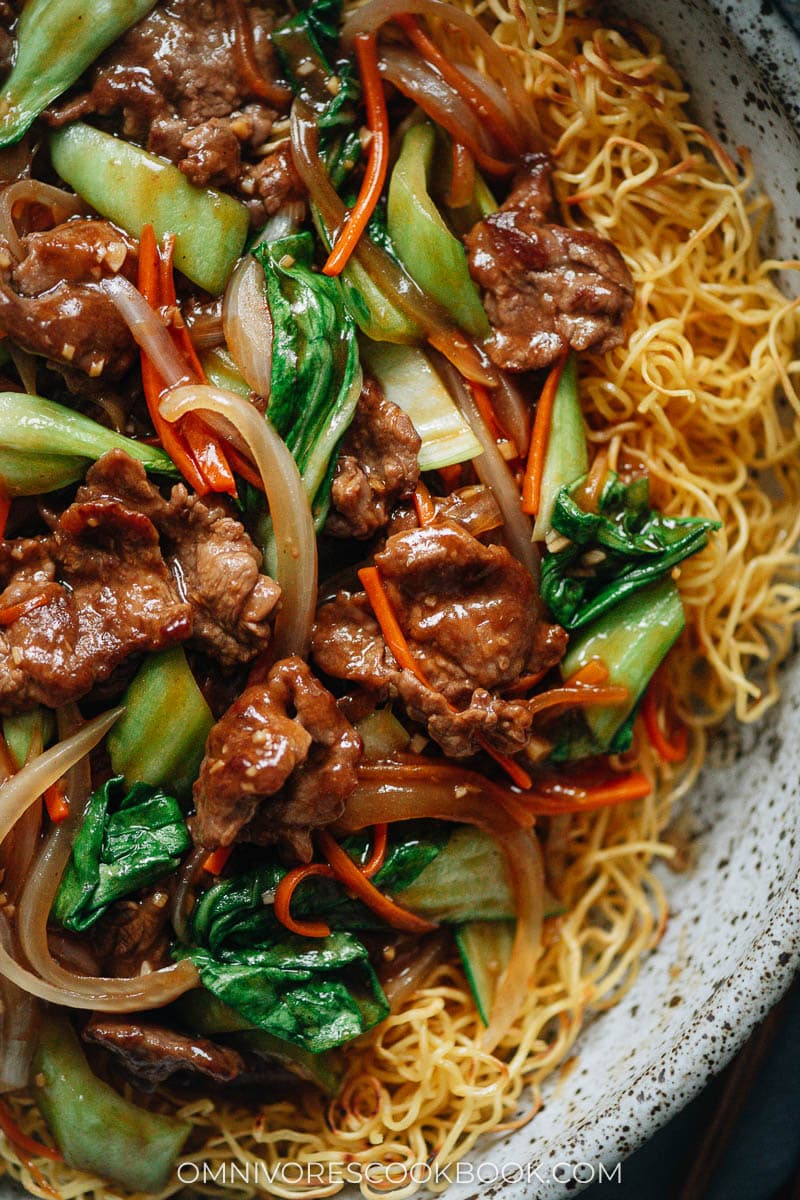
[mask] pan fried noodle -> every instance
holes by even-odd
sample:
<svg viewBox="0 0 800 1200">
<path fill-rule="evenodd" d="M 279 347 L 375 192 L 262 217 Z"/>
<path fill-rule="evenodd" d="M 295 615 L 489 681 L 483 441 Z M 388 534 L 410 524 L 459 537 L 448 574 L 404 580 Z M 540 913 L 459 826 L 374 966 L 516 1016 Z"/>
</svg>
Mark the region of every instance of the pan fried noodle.
<svg viewBox="0 0 800 1200">
<path fill-rule="evenodd" d="M 642 956 L 658 944 L 668 919 L 668 902 L 652 864 L 676 853 L 662 837 L 674 802 L 689 789 L 703 760 L 706 732 L 732 710 L 741 721 L 757 720 L 778 698 L 778 671 L 800 610 L 800 456 L 796 302 L 786 299 L 774 282 L 775 269 L 800 265 L 762 260 L 758 244 L 770 203 L 754 192 L 748 155 L 737 164 L 686 114 L 687 93 L 654 36 L 637 25 L 606 28 L 575 0 L 550 5 L 486 0 L 468 10 L 497 25 L 494 35 L 525 80 L 556 163 L 556 188 L 568 225 L 588 220 L 619 247 L 636 278 L 637 296 L 629 342 L 604 356 L 583 356 L 581 391 L 592 442 L 607 449 L 609 465 L 643 464 L 650 474 L 655 501 L 666 513 L 701 515 L 721 522 L 721 532 L 680 570 L 679 586 L 687 611 L 687 631 L 668 660 L 668 682 L 675 707 L 691 730 L 688 761 L 675 767 L 657 760 L 640 728 L 630 755 L 657 785 L 644 801 L 553 821 L 544 850 L 551 882 L 565 913 L 546 922 L 543 952 L 524 1009 L 493 1057 L 479 1049 L 483 1028 L 460 968 L 453 960 L 437 966 L 423 986 L 373 1033 L 348 1050 L 349 1074 L 338 1100 L 304 1094 L 301 1107 L 288 1100 L 249 1108 L 217 1099 L 173 1102 L 196 1129 L 184 1159 L 211 1167 L 233 1162 L 246 1170 L 191 1184 L 194 1191 L 253 1193 L 247 1174 L 276 1196 L 326 1196 L 341 1190 L 345 1163 L 394 1165 L 387 1181 L 376 1168 L 360 1181 L 364 1195 L 409 1195 L 419 1188 L 410 1176 L 403 1184 L 396 1164 L 449 1166 L 471 1151 L 482 1134 L 509 1129 L 533 1116 L 542 1101 L 542 1086 L 567 1065 L 587 1016 L 614 1005 L 634 983 Z M 7 1146 L 10 1168 L 35 1195 L 106 1196 L 107 1185 L 42 1158 L 25 1163 Z M 31 1100 L 9 1099 L 21 1128 L 41 1138 L 45 1129 Z M 181 1190 L 177 1179 L 162 1195 Z"/>
</svg>

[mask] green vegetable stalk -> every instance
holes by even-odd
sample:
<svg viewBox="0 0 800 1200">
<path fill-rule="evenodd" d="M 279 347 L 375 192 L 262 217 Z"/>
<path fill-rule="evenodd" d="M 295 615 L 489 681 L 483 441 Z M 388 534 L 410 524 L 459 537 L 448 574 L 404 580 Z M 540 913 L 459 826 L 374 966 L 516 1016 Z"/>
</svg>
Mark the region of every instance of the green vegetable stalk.
<svg viewBox="0 0 800 1200">
<path fill-rule="evenodd" d="M 548 441 L 540 490 L 539 507 L 534 530 L 534 540 L 543 541 L 551 529 L 553 511 L 562 488 L 570 487 L 585 475 L 589 467 L 588 450 L 578 392 L 577 362 L 573 352 L 569 357 L 560 378 L 553 405 L 550 433 Z"/>
<path fill-rule="evenodd" d="M 17 45 L 16 60 L 0 94 L 0 146 L 11 145 L 20 139 L 38 115 L 55 99 L 74 84 L 100 53 L 131 26 L 147 15 L 154 6 L 156 0 L 96 0 L 89 6 L 82 0 L 28 0 L 23 9 L 16 29 Z"/>
<path fill-rule="evenodd" d="M 35 738 L 43 749 L 48 745 L 53 736 L 55 726 L 52 710 L 39 706 L 28 712 L 4 717 L 2 721 L 3 736 L 17 768 L 21 769 L 28 759 Z"/>
<path fill-rule="evenodd" d="M 112 449 L 121 449 L 154 473 L 175 476 L 177 472 L 171 460 L 163 450 L 135 441 L 102 426 L 88 417 L 50 400 L 18 392 L 0 392 L 0 483 L 9 496 L 34 495 L 62 488 L 82 478 L 90 464 Z"/>
<path fill-rule="evenodd" d="M 138 782 L 164 787 L 172 794 L 180 796 L 188 795 L 198 774 L 213 716 L 192 674 L 182 647 L 176 647 L 147 657 L 129 686 L 123 700 L 125 711 L 106 739 L 113 770 L 131 785 Z"/>
<path fill-rule="evenodd" d="M 175 266 L 200 287 L 214 294 L 221 293 L 242 251 L 250 227 L 247 209 L 234 198 L 211 188 L 195 188 L 174 164 L 80 121 L 52 133 L 49 147 L 55 172 L 97 211 L 138 239 L 146 222 L 152 224 L 159 240 L 168 232 L 176 233 Z"/>
<path fill-rule="evenodd" d="M 132 1192 L 157 1193 L 166 1186 L 191 1128 L 187 1122 L 133 1105 L 92 1073 L 70 1021 L 50 1010 L 44 1017 L 33 1062 L 34 1096 L 67 1164 L 74 1168 L 98 1176 Z"/>
<path fill-rule="evenodd" d="M 253 252 L 264 268 L 273 327 L 273 355 L 268 416 L 295 458 L 313 508 L 317 529 L 323 524 L 328 510 L 331 473 L 339 443 L 352 419 L 363 383 L 354 321 L 348 312 L 340 283 L 313 270 L 313 238 L 306 232 L 258 245 Z"/>
<path fill-rule="evenodd" d="M 62 926 L 74 932 L 83 932 L 93 926 L 115 901 L 132 895 L 171 873 L 178 867 L 181 857 L 189 848 L 191 841 L 182 812 L 176 800 L 162 791 L 144 784 L 135 784 L 126 794 L 122 778 L 115 777 L 104 784 L 90 799 L 53 905 L 53 918 Z"/>
<path fill-rule="evenodd" d="M 639 591 L 628 595 L 570 640 L 568 652 L 561 665 L 562 678 L 566 679 L 594 659 L 599 659 L 609 671 L 609 684 L 628 688 L 628 698 L 623 704 L 611 706 L 589 706 L 580 714 L 573 717 L 574 727 L 562 739 L 551 756 L 557 760 L 573 759 L 599 753 L 622 752 L 630 747 L 632 721 L 639 702 L 652 676 L 685 626 L 685 615 L 679 592 L 673 581 L 669 578 L 660 580 Z"/>
<path fill-rule="evenodd" d="M 435 146 L 435 129 L 428 123 L 412 126 L 405 135 L 400 155 L 392 173 L 388 195 L 388 232 L 402 262 L 414 280 L 450 314 L 461 328 L 477 338 L 488 336 L 490 329 L 477 289 L 470 275 L 464 246 L 449 230 L 428 191 Z"/>
</svg>

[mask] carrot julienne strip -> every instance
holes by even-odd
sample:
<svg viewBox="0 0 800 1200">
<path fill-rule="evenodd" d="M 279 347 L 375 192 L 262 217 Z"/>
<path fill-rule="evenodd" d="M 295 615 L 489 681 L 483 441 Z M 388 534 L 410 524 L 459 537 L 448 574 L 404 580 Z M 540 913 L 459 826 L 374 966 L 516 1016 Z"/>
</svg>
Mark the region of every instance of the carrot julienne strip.
<svg viewBox="0 0 800 1200">
<path fill-rule="evenodd" d="M 206 858 L 203 863 L 203 870 L 212 875 L 218 875 L 221 873 L 228 861 L 232 852 L 232 846 L 219 847 Z"/>
<path fill-rule="evenodd" d="M 670 741 L 662 730 L 658 709 L 659 690 L 656 682 L 652 681 L 645 694 L 640 710 L 648 737 L 655 751 L 664 762 L 676 764 L 685 761 L 688 751 L 688 735 L 685 725 L 680 724 L 674 734 L 674 740 Z"/>
<path fill-rule="evenodd" d="M 547 447 L 549 440 L 553 406 L 558 385 L 568 357 L 568 351 L 566 348 L 554 362 L 544 386 L 537 405 L 522 490 L 522 510 L 529 515 L 536 515 L 539 511 L 541 487 Z"/>
<path fill-rule="evenodd" d="M 365 99 L 368 126 L 372 134 L 366 170 L 358 197 L 331 249 L 329 256 L 323 267 L 323 274 L 337 277 L 343 270 L 368 224 L 380 197 L 388 172 L 390 136 L 389 123 L 383 86 L 378 67 L 377 43 L 375 34 L 360 34 L 355 39 L 355 48 Z"/>
<path fill-rule="evenodd" d="M 352 892 L 374 912 L 394 928 L 408 932 L 423 933 L 436 928 L 434 924 L 401 907 L 377 889 L 367 876 L 338 844 L 329 832 L 322 830 L 317 835 L 320 847 L 336 877 L 348 890 Z"/>
<path fill-rule="evenodd" d="M 17 603 L 8 606 L 0 610 L 0 626 L 9 626 L 21 617 L 35 610 L 48 604 L 52 598 L 52 591 L 46 589 L 41 592 Z"/>
<path fill-rule="evenodd" d="M 331 932 L 330 927 L 325 922 L 300 921 L 292 917 L 290 909 L 292 897 L 297 886 L 305 879 L 314 876 L 334 878 L 335 874 L 331 866 L 323 863 L 313 863 L 295 868 L 289 871 L 281 880 L 276 890 L 274 900 L 274 913 L 279 922 L 292 932 L 302 936 L 321 938 L 329 936 Z"/>
<path fill-rule="evenodd" d="M 644 798 L 652 792 L 652 784 L 642 772 L 634 772 L 613 782 L 585 789 L 565 787 L 551 794 L 534 793 L 522 798 L 526 808 L 536 815 L 543 816 L 580 813 Z"/>
<path fill-rule="evenodd" d="M 426 485 L 420 480 L 417 484 L 413 497 L 414 504 L 420 526 L 425 526 L 433 523 L 436 518 L 436 509 L 435 504 Z"/>
<path fill-rule="evenodd" d="M 59 780 L 44 791 L 44 802 L 50 820 L 55 824 L 59 824 L 68 818 L 70 813 L 70 807 L 66 797 L 63 780 Z"/>
<path fill-rule="evenodd" d="M 46 1145 L 30 1137 L 20 1129 L 6 1103 L 0 1100 L 0 1127 L 14 1147 L 26 1155 L 33 1157 L 43 1157 L 56 1162 L 64 1162 L 63 1155 L 56 1149 Z"/>
<path fill-rule="evenodd" d="M 11 500 L 9 496 L 0 490 L 0 541 L 4 539 L 6 534 L 6 528 L 10 512 Z"/>
<path fill-rule="evenodd" d="M 359 570 L 358 575 L 366 593 L 387 645 L 401 668 L 410 670 L 424 687 L 432 688 L 426 676 L 414 659 L 385 590 L 377 567 L 369 567 Z M 531 787 L 531 779 L 526 771 L 506 755 L 496 749 L 481 736 L 475 738 L 483 750 L 491 756 L 510 776 L 516 785 L 524 788 Z M 457 711 L 453 705 L 447 702 L 452 712 Z"/>
<path fill-rule="evenodd" d="M 374 826 L 372 851 L 368 860 L 361 869 L 367 878 L 372 878 L 379 872 L 385 861 L 388 843 L 388 823 L 381 823 Z"/>
</svg>

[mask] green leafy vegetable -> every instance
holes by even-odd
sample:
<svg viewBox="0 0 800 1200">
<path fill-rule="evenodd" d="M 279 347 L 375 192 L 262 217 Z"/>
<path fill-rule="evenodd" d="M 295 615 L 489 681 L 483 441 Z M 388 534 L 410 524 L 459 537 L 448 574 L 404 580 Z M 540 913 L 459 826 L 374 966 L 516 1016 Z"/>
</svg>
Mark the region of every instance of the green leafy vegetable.
<svg viewBox="0 0 800 1200">
<path fill-rule="evenodd" d="M 343 6 L 341 0 L 314 0 L 280 25 L 272 32 L 271 39 L 294 92 L 315 111 L 321 130 L 331 130 L 343 125 L 351 125 L 356 117 L 355 106 L 361 91 L 351 61 L 338 56 L 338 40 Z"/>
<path fill-rule="evenodd" d="M 157 1112 L 145 1110 L 133 1104 L 92 1073 L 70 1021 L 50 1008 L 44 1013 L 32 1066 L 33 1088 L 36 1101 L 67 1164 L 132 1192 L 158 1193 L 166 1186 L 178 1157 L 191 1130 L 191 1124 Z"/>
<path fill-rule="evenodd" d="M 317 529 L 322 526 L 328 511 L 331 475 L 339 442 L 352 419 L 361 389 L 362 379 L 354 321 L 348 312 L 340 283 L 312 270 L 314 244 L 310 232 L 259 244 L 253 252 L 264 267 L 273 329 L 273 356 L 268 416 L 294 456 L 313 507 Z"/>
<path fill-rule="evenodd" d="M 586 474 L 589 464 L 587 443 L 578 393 L 578 381 L 576 357 L 571 353 L 561 375 L 554 399 L 550 429 L 540 489 L 539 507 L 534 530 L 534 540 L 543 541 L 551 529 L 553 511 L 562 488 L 570 487 Z"/>
<path fill-rule="evenodd" d="M 220 950 L 215 955 L 200 947 L 177 950 L 177 957 L 189 957 L 194 962 L 207 989 L 266 1033 L 315 1054 L 327 1051 L 360 1035 L 388 1015 L 388 1006 L 363 944 L 351 934 L 340 932 L 319 940 L 288 935 L 282 940 L 248 949 Z"/>
<path fill-rule="evenodd" d="M 465 251 L 461 241 L 450 232 L 428 191 L 436 140 L 433 126 L 426 123 L 412 126 L 405 134 L 400 155 L 393 169 L 388 194 L 388 232 L 402 262 L 414 280 L 444 308 L 464 330 L 478 338 L 488 336 L 490 329 L 477 289 L 470 275 Z"/>
<path fill-rule="evenodd" d="M 0 481 L 10 496 L 34 495 L 62 488 L 83 478 L 89 465 L 110 450 L 119 448 L 144 465 L 149 472 L 174 476 L 178 474 L 171 460 L 164 451 L 118 434 L 70 408 L 40 397 L 16 392 L 0 392 Z"/>
<path fill-rule="evenodd" d="M 653 674 L 684 628 L 685 616 L 679 592 L 672 580 L 667 577 L 625 597 L 570 640 L 569 649 L 561 665 L 562 677 L 566 679 L 594 659 L 602 661 L 609 671 L 609 684 L 627 687 L 629 696 L 622 705 L 590 706 L 561 719 L 562 735 L 551 756 L 556 761 L 584 757 L 599 753 L 624 752 L 631 744 L 633 719 L 638 704 Z"/>
<path fill-rule="evenodd" d="M 470 988 L 483 1023 L 488 1025 L 500 977 L 510 962 L 516 924 L 512 921 L 473 921 L 459 927 L 455 934 L 456 943 Z"/>
<path fill-rule="evenodd" d="M 40 113 L 55 99 L 75 83 L 103 50 L 154 8 L 155 0 L 95 0 L 89 9 L 82 0 L 28 0 L 23 9 L 16 30 L 17 49 L 15 63 L 0 93 L 0 147 L 17 142 Z"/>
<path fill-rule="evenodd" d="M 107 781 L 91 798 L 53 905 L 53 919 L 69 930 L 81 932 L 95 924 L 110 904 L 147 886 L 175 870 L 191 842 L 181 810 L 176 800 L 162 791 L 143 784 L 135 784 L 126 795 L 121 776 Z"/>
<path fill-rule="evenodd" d="M 719 527 L 715 522 L 700 518 L 666 516 L 649 508 L 649 480 L 642 476 L 625 485 L 611 472 L 599 500 L 598 513 L 584 513 L 565 486 L 559 493 L 552 513 L 552 528 L 570 540 L 570 545 L 557 553 L 546 556 L 542 564 L 541 593 L 553 616 L 568 629 L 583 628 L 628 596 L 667 574 L 676 565 L 706 545 L 709 531 Z"/>
<path fill-rule="evenodd" d="M 198 774 L 213 716 L 193 676 L 182 646 L 146 657 L 127 690 L 123 700 L 125 711 L 108 736 L 107 745 L 114 773 L 125 777 L 126 784 L 143 783 L 163 787 L 176 796 L 186 796 Z"/>
<path fill-rule="evenodd" d="M 175 266 L 190 279 L 213 295 L 221 293 L 244 247 L 250 224 L 247 209 L 231 196 L 209 188 L 196 188 L 173 163 L 79 121 L 51 133 L 50 143 L 51 157 L 55 171 L 101 214 L 138 238 L 145 223 L 151 223 L 159 240 L 168 232 L 176 233 Z"/>
</svg>

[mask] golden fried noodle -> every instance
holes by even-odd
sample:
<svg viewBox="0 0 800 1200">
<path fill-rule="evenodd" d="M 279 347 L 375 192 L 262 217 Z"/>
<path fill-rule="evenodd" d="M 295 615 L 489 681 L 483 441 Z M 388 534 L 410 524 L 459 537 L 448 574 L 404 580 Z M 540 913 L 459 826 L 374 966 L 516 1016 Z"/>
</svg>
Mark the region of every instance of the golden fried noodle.
<svg viewBox="0 0 800 1200">
<path fill-rule="evenodd" d="M 749 157 L 736 164 L 686 113 L 688 94 L 655 37 L 639 26 L 604 27 L 578 0 L 518 7 L 514 0 L 463 1 L 469 10 L 496 24 L 494 35 L 525 80 L 556 161 L 555 184 L 566 224 L 589 222 L 618 246 L 636 278 L 636 305 L 627 344 L 601 357 L 583 356 L 581 391 L 592 442 L 608 446 L 610 465 L 643 463 L 651 477 L 654 502 L 666 513 L 702 515 L 722 523 L 707 549 L 681 566 L 678 582 L 687 612 L 687 630 L 668 660 L 675 706 L 691 730 L 691 753 L 681 768 L 658 762 L 638 731 L 638 764 L 658 785 L 646 801 L 553 821 L 544 853 L 566 912 L 546 924 L 543 953 L 526 1006 L 494 1058 L 479 1050 L 483 1028 L 459 966 L 453 961 L 436 968 L 425 986 L 348 1054 L 349 1074 L 340 1098 L 266 1103 L 259 1110 L 219 1099 L 182 1103 L 179 1114 L 197 1125 L 187 1160 L 203 1164 L 293 1164 L 268 1189 L 278 1197 L 333 1195 L 343 1187 L 336 1164 L 452 1164 L 471 1151 L 480 1136 L 535 1114 L 544 1082 L 568 1060 L 587 1015 L 612 1006 L 635 982 L 642 954 L 656 946 L 665 929 L 669 903 L 651 865 L 676 853 L 662 837 L 673 803 L 690 788 L 704 757 L 705 732 L 732 710 L 744 722 L 760 717 L 778 698 L 777 675 L 800 611 L 800 425 L 800 400 L 796 388 L 797 304 L 778 291 L 773 272 L 800 265 L 762 259 L 758 239 L 770 208 L 766 197 L 752 195 Z M 34 1195 L 46 1195 L 36 1170 L 74 1199 L 107 1196 L 106 1184 L 45 1160 L 25 1166 L 6 1143 L 11 1170 Z M 40 1136 L 44 1126 L 30 1100 L 9 1099 L 22 1128 Z M 253 1194 L 231 1174 L 191 1190 Z M 325 1164 L 325 1185 L 297 1182 L 300 1166 Z M 365 1197 L 385 1194 L 378 1170 L 360 1184 Z M 410 1179 L 392 1194 L 408 1196 L 419 1187 Z M 163 1196 L 181 1190 L 177 1179 Z"/>
</svg>

